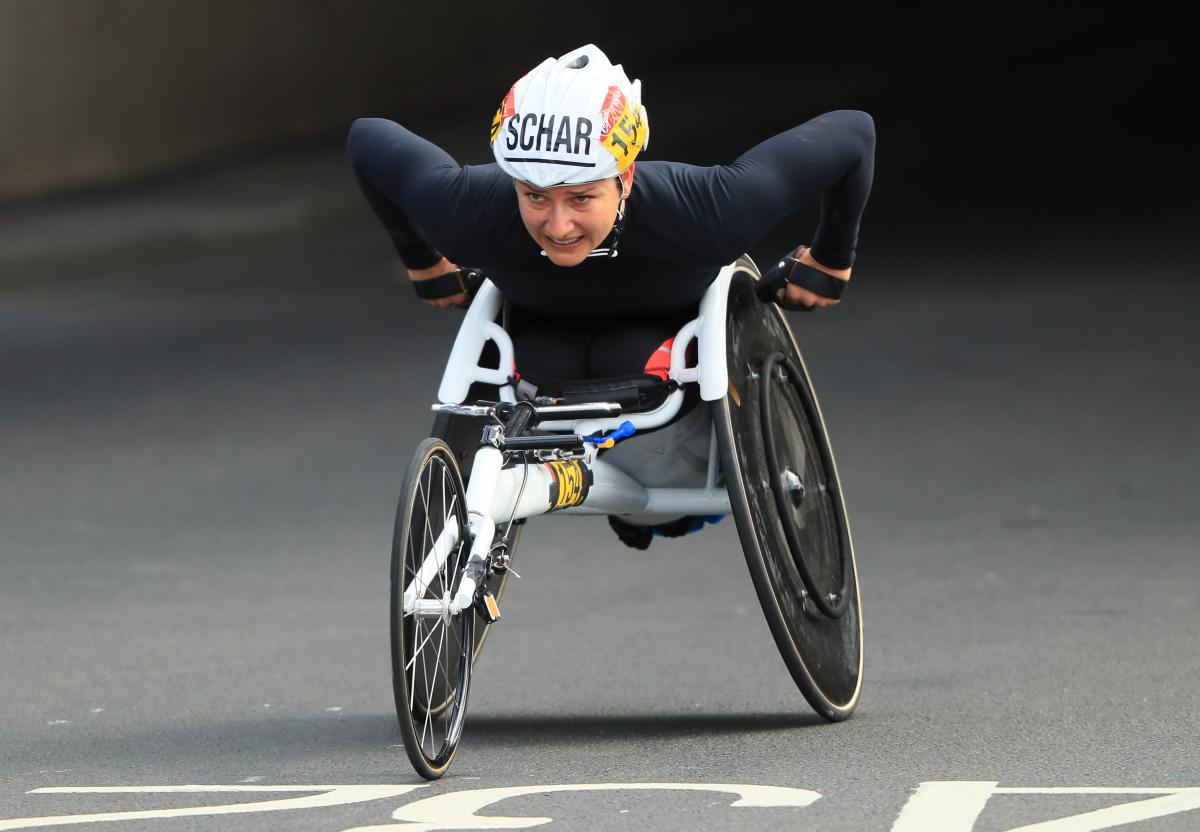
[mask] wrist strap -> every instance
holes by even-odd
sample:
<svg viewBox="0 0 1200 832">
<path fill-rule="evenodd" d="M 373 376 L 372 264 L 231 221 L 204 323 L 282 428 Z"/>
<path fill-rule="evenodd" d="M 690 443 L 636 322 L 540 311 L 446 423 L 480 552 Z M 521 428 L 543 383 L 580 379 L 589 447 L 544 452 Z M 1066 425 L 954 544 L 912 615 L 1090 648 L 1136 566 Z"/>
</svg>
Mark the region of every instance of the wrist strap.
<svg viewBox="0 0 1200 832">
<path fill-rule="evenodd" d="M 439 276 L 419 281 L 413 281 L 413 288 L 418 297 L 423 300 L 435 300 L 449 297 L 466 292 L 472 296 L 477 291 L 483 280 L 482 274 L 474 269 L 460 268 Z"/>
<path fill-rule="evenodd" d="M 773 266 L 762 274 L 758 293 L 763 302 L 772 302 L 791 311 L 810 311 L 815 308 L 801 304 L 791 304 L 786 301 L 786 287 L 789 282 L 800 286 L 821 296 L 839 300 L 848 281 L 836 278 L 820 270 L 802 263 L 790 254 L 784 256 Z"/>
<path fill-rule="evenodd" d="M 848 281 L 840 279 L 789 256 L 784 259 L 792 262 L 786 278 L 788 282 L 797 285 L 823 297 L 834 299 L 840 299 Z"/>
</svg>

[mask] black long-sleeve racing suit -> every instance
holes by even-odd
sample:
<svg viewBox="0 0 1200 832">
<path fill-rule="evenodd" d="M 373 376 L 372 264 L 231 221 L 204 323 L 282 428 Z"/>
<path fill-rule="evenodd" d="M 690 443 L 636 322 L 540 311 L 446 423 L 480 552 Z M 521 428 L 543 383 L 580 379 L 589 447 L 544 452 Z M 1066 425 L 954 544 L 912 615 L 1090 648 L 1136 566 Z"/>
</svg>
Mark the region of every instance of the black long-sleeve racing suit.
<svg viewBox="0 0 1200 832">
<path fill-rule="evenodd" d="M 569 269 L 552 263 L 522 225 L 513 180 L 494 164 L 462 166 L 440 148 L 391 121 L 370 117 L 354 121 L 347 147 L 362 190 L 391 237 L 403 264 L 412 269 L 430 268 L 445 256 L 458 265 L 481 268 L 525 321 L 514 336 L 518 368 L 557 378 L 597 378 L 639 372 L 629 356 L 646 356 L 693 314 L 696 304 L 720 269 L 747 251 L 780 221 L 820 200 L 820 220 L 811 241 L 812 257 L 829 268 L 848 268 L 854 264 L 860 223 L 873 180 L 875 135 L 873 119 L 862 111 L 840 110 L 821 115 L 758 144 L 730 164 L 706 167 L 663 161 L 638 161 L 616 258 L 592 257 Z M 543 345 L 549 329 L 558 333 Z M 597 336 L 624 332 L 609 340 Z"/>
</svg>

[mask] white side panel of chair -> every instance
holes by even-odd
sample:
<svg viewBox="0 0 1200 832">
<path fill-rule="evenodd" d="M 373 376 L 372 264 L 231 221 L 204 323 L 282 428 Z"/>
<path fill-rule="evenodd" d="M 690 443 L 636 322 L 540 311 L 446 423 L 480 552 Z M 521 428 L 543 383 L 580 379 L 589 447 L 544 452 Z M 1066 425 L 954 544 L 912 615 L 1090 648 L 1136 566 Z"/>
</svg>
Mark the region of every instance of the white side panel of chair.
<svg viewBox="0 0 1200 832">
<path fill-rule="evenodd" d="M 697 329 L 699 378 L 701 398 L 706 401 L 722 400 L 728 389 L 728 378 L 726 362 L 726 313 L 729 288 L 736 264 L 730 264 L 722 269 L 706 291 L 701 301 Z"/>
<path fill-rule="evenodd" d="M 512 392 L 508 385 L 513 365 L 513 346 L 510 336 L 494 322 L 502 306 L 500 291 L 488 279 L 480 289 L 464 317 L 449 357 L 438 393 L 439 400 L 444 403 L 463 403 L 473 382 L 493 384 L 502 387 L 502 398 L 512 401 Z M 699 382 L 701 398 L 707 401 L 719 400 L 725 396 L 728 386 L 726 362 L 726 316 L 729 285 L 737 264 L 730 264 L 721 270 L 702 298 L 698 317 L 680 330 L 673 345 L 670 376 L 681 383 Z M 660 409 L 633 419 L 640 429 L 654 427 L 667 421 L 675 415 L 683 397 L 677 390 Z M 478 366 L 481 354 L 488 339 L 495 342 L 500 353 L 499 369 L 491 369 Z M 685 367 L 686 348 L 694 336 L 697 342 L 698 366 Z M 609 430 L 616 427 L 624 418 L 579 425 L 590 430 Z M 545 425 L 549 429 L 567 429 L 567 424 Z"/>
<path fill-rule="evenodd" d="M 438 398 L 443 403 L 462 403 L 467 397 L 471 383 L 480 382 L 497 385 L 502 388 L 502 399 L 511 400 L 511 392 L 508 388 L 514 357 L 511 338 L 495 321 L 502 307 L 502 296 L 489 279 L 485 281 L 468 309 L 461 324 L 449 357 L 438 392 Z M 498 369 L 481 368 L 478 363 L 487 340 L 495 341 L 500 355 Z"/>
</svg>

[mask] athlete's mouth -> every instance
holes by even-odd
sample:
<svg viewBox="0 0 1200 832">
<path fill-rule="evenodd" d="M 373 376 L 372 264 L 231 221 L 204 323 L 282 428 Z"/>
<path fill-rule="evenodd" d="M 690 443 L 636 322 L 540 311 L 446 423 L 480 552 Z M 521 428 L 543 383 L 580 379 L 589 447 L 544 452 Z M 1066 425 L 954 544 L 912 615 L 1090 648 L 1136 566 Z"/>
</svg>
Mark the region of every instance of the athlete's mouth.
<svg viewBox="0 0 1200 832">
<path fill-rule="evenodd" d="M 569 247 L 574 245 L 583 240 L 583 236 L 582 235 L 572 238 L 566 238 L 565 240 L 561 240 L 547 236 L 545 239 L 554 245 L 560 247 Z"/>
</svg>

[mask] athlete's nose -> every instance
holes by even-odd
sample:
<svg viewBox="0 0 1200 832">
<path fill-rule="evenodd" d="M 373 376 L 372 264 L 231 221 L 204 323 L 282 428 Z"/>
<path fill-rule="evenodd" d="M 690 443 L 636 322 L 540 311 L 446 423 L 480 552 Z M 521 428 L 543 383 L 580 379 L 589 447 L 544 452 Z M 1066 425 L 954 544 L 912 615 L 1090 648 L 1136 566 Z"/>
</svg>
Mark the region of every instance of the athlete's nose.
<svg viewBox="0 0 1200 832">
<path fill-rule="evenodd" d="M 544 229 L 546 235 L 563 241 L 573 235 L 573 221 L 565 207 L 553 206 L 550 211 Z"/>
</svg>

